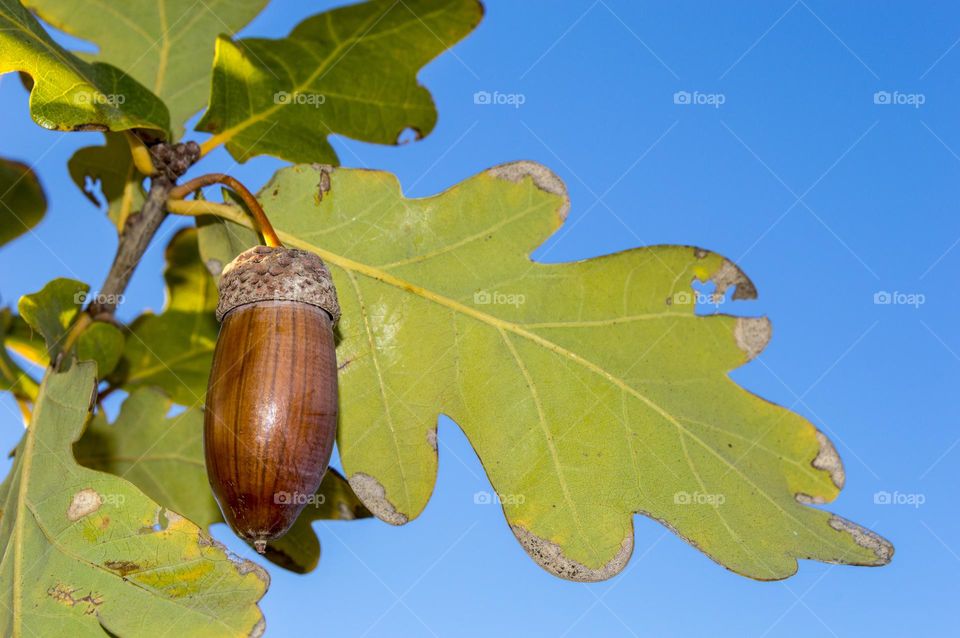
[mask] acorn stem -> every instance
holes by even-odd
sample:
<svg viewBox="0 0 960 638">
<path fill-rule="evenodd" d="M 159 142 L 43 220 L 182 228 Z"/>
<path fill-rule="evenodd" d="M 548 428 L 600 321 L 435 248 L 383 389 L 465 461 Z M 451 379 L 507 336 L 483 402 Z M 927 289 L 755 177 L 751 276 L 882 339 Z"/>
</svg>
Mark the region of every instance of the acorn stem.
<svg viewBox="0 0 960 638">
<path fill-rule="evenodd" d="M 265 213 L 254 195 L 240 182 L 231 176 L 220 173 L 210 173 L 193 179 L 170 190 L 169 195 L 170 200 L 181 200 L 191 193 L 203 187 L 218 183 L 226 185 L 239 195 L 254 218 L 267 246 L 274 247 L 283 247 L 282 243 Z"/>
</svg>

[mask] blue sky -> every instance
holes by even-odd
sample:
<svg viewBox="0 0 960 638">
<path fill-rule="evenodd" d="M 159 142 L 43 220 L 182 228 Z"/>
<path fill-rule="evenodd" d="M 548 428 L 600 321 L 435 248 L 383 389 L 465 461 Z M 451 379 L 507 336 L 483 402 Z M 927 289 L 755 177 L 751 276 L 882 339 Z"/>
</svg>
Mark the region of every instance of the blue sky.
<svg viewBox="0 0 960 638">
<path fill-rule="evenodd" d="M 410 197 L 433 194 L 495 164 L 518 159 L 539 160 L 561 175 L 570 190 L 573 206 L 566 226 L 535 254 L 545 262 L 581 259 L 647 244 L 678 243 L 705 246 L 734 260 L 752 277 L 761 296 L 736 312 L 770 316 L 775 336 L 761 357 L 732 374 L 746 389 L 800 412 L 833 438 L 846 464 L 848 486 L 830 508 L 883 533 L 898 549 L 891 565 L 876 570 L 802 562 L 797 576 L 782 583 L 757 583 L 727 572 L 653 521 L 636 517 L 636 550 L 624 574 L 589 586 L 555 579 L 535 565 L 516 543 L 497 506 L 474 504 L 474 494 L 491 489 L 476 455 L 454 423 L 440 422 L 440 470 L 434 495 L 422 517 L 399 529 L 376 521 L 316 524 L 324 549 L 319 570 L 302 577 L 271 569 L 274 584 L 262 603 L 270 635 L 436 636 L 862 636 L 945 635 L 953 626 L 960 558 L 960 517 L 956 513 L 960 432 L 954 397 L 960 373 L 960 340 L 955 329 L 959 295 L 952 290 L 960 262 L 960 84 L 960 8 L 949 3 L 774 1 L 729 4 L 710 2 L 487 0 L 487 16 L 473 35 L 420 73 L 440 111 L 437 129 L 423 141 L 393 149 L 333 138 L 343 164 L 396 172 Z M 29 121 L 25 91 L 13 75 L 0 80 L 4 124 L 0 153 L 36 166 L 52 208 L 37 231 L 0 250 L 0 295 L 6 305 L 57 276 L 72 276 L 98 285 L 108 268 L 116 240 L 112 225 L 71 184 L 65 164 L 74 150 L 100 140 L 95 134 L 51 134 Z M 162 306 L 162 240 L 150 250 L 133 281 L 121 317 Z M 341 3 L 277 0 L 242 33 L 278 37 L 307 15 Z M 194 171 L 226 170 L 255 189 L 283 163 L 263 157 L 237 167 L 221 149 Z M 11 449 L 22 432 L 15 405 L 5 396 L 0 411 L 0 448 Z M 243 555 L 252 554 L 222 526 L 214 534 Z M 484 90 L 500 104 L 476 104 L 474 95 Z M 169 220 L 161 232 L 167 238 L 182 221 Z M 877 503 L 877 493 L 893 493 L 892 504 Z"/>
</svg>

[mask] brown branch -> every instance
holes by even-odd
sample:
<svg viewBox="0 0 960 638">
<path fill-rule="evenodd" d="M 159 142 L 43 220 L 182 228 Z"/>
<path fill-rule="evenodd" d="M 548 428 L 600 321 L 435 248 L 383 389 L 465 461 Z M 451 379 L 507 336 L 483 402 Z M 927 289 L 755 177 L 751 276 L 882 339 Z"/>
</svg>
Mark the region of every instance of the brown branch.
<svg viewBox="0 0 960 638">
<path fill-rule="evenodd" d="M 140 212 L 129 218 L 121 234 L 115 258 L 102 287 L 88 310 L 91 315 L 96 316 L 104 313 L 111 315 L 115 312 L 121 296 L 126 289 L 135 269 L 166 215 L 165 205 L 168 193 L 173 185 L 164 177 L 157 177 L 152 180 L 149 194 Z"/>
<path fill-rule="evenodd" d="M 166 204 L 170 191 L 175 187 L 176 179 L 186 171 L 199 157 L 199 147 L 194 141 L 176 145 L 160 144 L 150 149 L 158 172 L 152 177 L 149 194 L 140 212 L 130 217 L 122 230 L 116 255 L 104 283 L 86 311 L 95 318 L 101 315 L 113 316 L 118 304 L 132 277 L 133 273 L 167 214 Z"/>
</svg>

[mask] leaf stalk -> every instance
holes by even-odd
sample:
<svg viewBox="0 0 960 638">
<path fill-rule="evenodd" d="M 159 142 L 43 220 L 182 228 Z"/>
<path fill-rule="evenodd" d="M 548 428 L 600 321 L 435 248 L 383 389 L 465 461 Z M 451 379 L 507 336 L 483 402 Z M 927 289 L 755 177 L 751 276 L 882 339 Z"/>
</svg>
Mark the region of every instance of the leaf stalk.
<svg viewBox="0 0 960 638">
<path fill-rule="evenodd" d="M 168 209 L 174 212 L 170 205 L 178 200 L 182 200 L 191 193 L 203 187 L 218 183 L 225 185 L 235 191 L 240 197 L 254 218 L 266 245 L 272 247 L 282 247 L 283 245 L 262 207 L 254 195 L 240 182 L 231 176 L 220 173 L 210 173 L 193 179 L 170 190 L 169 194 Z"/>
</svg>

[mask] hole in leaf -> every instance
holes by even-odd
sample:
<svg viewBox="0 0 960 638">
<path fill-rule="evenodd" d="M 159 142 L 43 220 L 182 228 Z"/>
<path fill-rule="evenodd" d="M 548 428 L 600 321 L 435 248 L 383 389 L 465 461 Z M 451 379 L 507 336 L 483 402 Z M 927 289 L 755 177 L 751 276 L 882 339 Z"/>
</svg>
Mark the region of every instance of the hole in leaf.
<svg viewBox="0 0 960 638">
<path fill-rule="evenodd" d="M 408 127 L 401 131 L 397 137 L 396 145 L 403 145 L 420 140 L 423 136 L 421 132 L 417 129 L 412 127 Z"/>
</svg>

